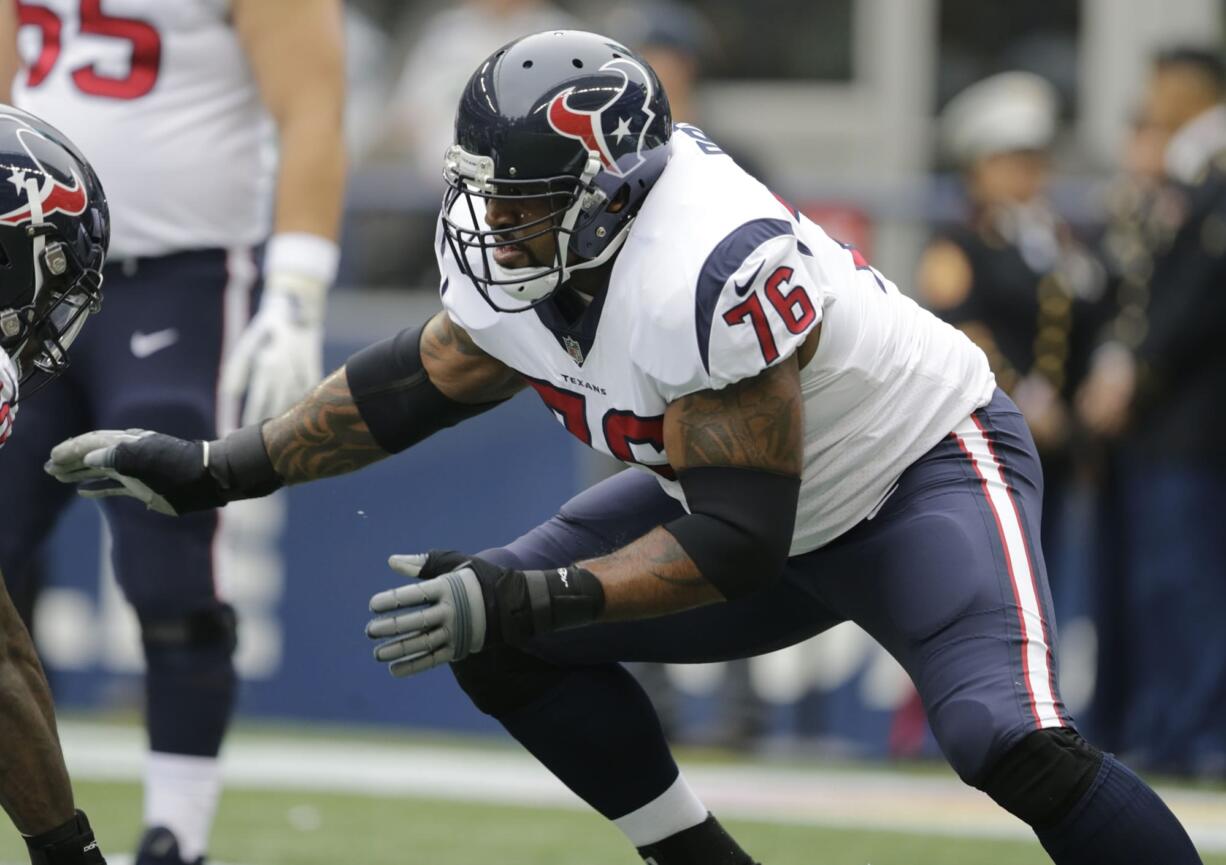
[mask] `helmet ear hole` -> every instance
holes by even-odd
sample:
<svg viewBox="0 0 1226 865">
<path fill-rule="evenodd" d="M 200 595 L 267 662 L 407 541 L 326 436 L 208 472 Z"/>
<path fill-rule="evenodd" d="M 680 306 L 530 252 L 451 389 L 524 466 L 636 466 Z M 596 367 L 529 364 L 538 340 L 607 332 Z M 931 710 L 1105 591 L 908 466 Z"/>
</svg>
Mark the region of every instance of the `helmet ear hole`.
<svg viewBox="0 0 1226 865">
<path fill-rule="evenodd" d="M 618 213 L 628 204 L 630 196 L 629 187 L 623 184 L 605 210 L 614 214 Z"/>
</svg>

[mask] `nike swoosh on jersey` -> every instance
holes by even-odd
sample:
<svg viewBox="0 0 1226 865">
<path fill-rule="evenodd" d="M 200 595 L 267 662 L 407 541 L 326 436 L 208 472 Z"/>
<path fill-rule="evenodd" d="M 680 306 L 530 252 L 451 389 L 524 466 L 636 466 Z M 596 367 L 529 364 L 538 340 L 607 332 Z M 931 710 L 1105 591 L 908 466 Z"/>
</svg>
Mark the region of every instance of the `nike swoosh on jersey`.
<svg viewBox="0 0 1226 865">
<path fill-rule="evenodd" d="M 734 282 L 734 289 L 737 296 L 744 295 L 755 282 L 765 263 L 761 262 L 749 278 L 743 283 L 738 283 Z"/>
<path fill-rule="evenodd" d="M 176 328 L 168 328 L 147 334 L 139 331 L 133 333 L 130 342 L 130 348 L 133 355 L 139 360 L 170 347 L 179 341 L 180 335 Z"/>
</svg>

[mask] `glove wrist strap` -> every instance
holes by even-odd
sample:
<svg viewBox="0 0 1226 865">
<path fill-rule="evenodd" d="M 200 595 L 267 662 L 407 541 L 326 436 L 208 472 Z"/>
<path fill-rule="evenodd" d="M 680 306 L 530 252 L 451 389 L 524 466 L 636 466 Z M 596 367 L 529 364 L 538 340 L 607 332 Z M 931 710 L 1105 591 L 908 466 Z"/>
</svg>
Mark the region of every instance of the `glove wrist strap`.
<svg viewBox="0 0 1226 865">
<path fill-rule="evenodd" d="M 604 607 L 605 599 L 603 587 L 594 573 L 580 567 L 572 565 L 564 568 L 524 572 L 534 631 L 537 634 L 585 625 L 597 619 Z"/>
<path fill-rule="evenodd" d="M 262 437 L 262 422 L 240 428 L 222 439 L 208 443 L 206 454 L 206 467 L 217 483 L 226 502 L 231 501 L 266 496 L 284 485 L 284 481 L 276 472 Z"/>
</svg>

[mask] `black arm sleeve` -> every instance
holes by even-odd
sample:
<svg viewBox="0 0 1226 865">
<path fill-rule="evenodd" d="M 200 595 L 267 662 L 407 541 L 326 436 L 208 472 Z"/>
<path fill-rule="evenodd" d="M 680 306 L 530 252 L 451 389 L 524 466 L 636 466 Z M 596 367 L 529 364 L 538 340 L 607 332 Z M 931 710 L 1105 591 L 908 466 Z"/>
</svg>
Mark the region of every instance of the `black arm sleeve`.
<svg viewBox="0 0 1226 865">
<path fill-rule="evenodd" d="M 767 585 L 780 575 L 789 554 L 799 500 L 800 478 L 746 467 L 703 466 L 680 471 L 678 475 L 691 513 L 664 525 L 698 567 L 702 576 L 711 583 L 729 600 L 749 594 Z"/>
<path fill-rule="evenodd" d="M 370 346 L 350 356 L 345 366 L 349 389 L 360 414 L 376 442 L 389 453 L 397 453 L 437 432 L 498 405 L 501 401 L 473 404 L 460 403 L 442 394 L 431 382 L 421 361 L 420 342 L 424 328 L 422 324 Z"/>
</svg>

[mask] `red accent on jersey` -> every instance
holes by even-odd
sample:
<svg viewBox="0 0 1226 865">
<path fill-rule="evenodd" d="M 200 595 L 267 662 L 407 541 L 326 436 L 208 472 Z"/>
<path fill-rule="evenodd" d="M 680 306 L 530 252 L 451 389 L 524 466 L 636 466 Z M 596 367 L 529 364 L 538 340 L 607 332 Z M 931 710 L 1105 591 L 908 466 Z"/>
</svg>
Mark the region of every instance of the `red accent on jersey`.
<svg viewBox="0 0 1226 865">
<path fill-rule="evenodd" d="M 798 219 L 800 215 L 800 211 L 793 205 L 779 194 L 772 191 L 772 194 L 778 202 L 782 204 L 789 212 L 794 219 Z"/>
<path fill-rule="evenodd" d="M 525 377 L 527 383 L 535 389 L 542 400 L 560 419 L 567 430 L 585 444 L 591 445 L 591 434 L 586 415 L 586 401 L 583 395 L 559 388 L 547 382 Z"/>
<path fill-rule="evenodd" d="M 782 266 L 774 271 L 766 281 L 765 288 L 766 296 L 780 316 L 788 330 L 795 335 L 801 333 L 815 320 L 816 314 L 814 306 L 803 286 L 795 285 L 784 295 L 779 286 L 790 281 L 794 273 L 792 267 Z"/>
<path fill-rule="evenodd" d="M 648 444 L 664 456 L 663 425 L 663 416 L 641 417 L 629 411 L 610 409 L 605 414 L 602 423 L 604 434 L 611 453 L 622 462 L 643 465 L 666 479 L 676 480 L 676 474 L 671 465 L 645 463 L 635 458 L 630 444 Z"/>
<path fill-rule="evenodd" d="M 36 87 L 44 81 L 53 67 L 61 51 L 61 40 L 62 24 L 58 16 L 50 10 L 39 6 L 35 6 L 18 0 L 19 26 L 31 25 L 40 29 L 41 43 L 39 55 L 27 71 L 27 86 Z"/>
<path fill-rule="evenodd" d="M 160 68 L 161 52 L 161 38 L 157 30 L 146 21 L 107 15 L 101 10 L 101 0 L 81 0 L 79 12 L 80 20 L 79 31 L 83 34 L 120 40 L 131 44 L 131 57 L 129 69 L 122 77 L 116 78 L 100 74 L 93 63 L 71 70 L 71 78 L 78 89 L 90 95 L 123 100 L 136 99 L 150 92 L 155 85 Z M 36 26 L 41 32 L 42 46 L 39 56 L 28 71 L 27 86 L 38 87 L 50 73 L 61 52 L 62 21 L 52 10 L 19 1 L 20 25 Z"/>
<path fill-rule="evenodd" d="M 757 293 L 753 293 L 744 301 L 724 312 L 723 319 L 729 325 L 741 324 L 748 318 L 754 328 L 765 363 L 769 365 L 778 359 L 780 355 L 764 311 L 761 301 Z"/>
</svg>

